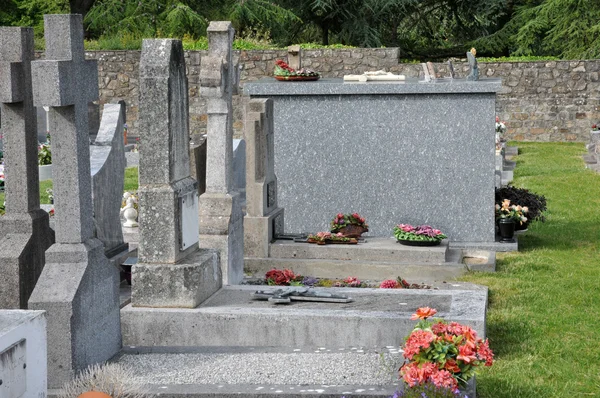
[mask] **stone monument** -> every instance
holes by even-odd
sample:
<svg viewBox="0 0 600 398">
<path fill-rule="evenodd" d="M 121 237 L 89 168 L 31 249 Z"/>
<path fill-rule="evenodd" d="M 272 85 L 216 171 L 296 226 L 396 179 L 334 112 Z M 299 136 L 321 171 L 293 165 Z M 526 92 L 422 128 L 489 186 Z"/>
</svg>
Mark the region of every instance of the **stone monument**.
<svg viewBox="0 0 600 398">
<path fill-rule="evenodd" d="M 125 102 L 117 104 L 104 104 L 101 122 L 95 142 L 90 147 L 90 163 L 92 179 L 93 211 L 97 237 L 104 244 L 105 254 L 109 258 L 127 249 L 128 245 L 124 242 L 120 219 L 120 210 L 124 187 L 124 174 L 126 163 L 123 135 L 125 120 Z"/>
<path fill-rule="evenodd" d="M 0 109 L 2 117 L 2 130 L 5 147 L 4 157 L 5 165 L 5 189 L 6 215 L 0 218 L 0 288 L 0 308 L 26 309 L 28 300 L 43 269 L 46 259 L 45 252 L 54 241 L 54 232 L 50 229 L 48 213 L 40 209 L 37 148 L 36 114 L 33 106 L 31 72 L 31 62 L 34 58 L 33 33 L 32 28 L 8 27 L 0 27 Z"/>
<path fill-rule="evenodd" d="M 159 39 L 155 40 L 144 40 L 140 62 L 140 137 L 144 144 L 140 150 L 139 179 L 139 235 L 138 264 L 133 267 L 132 307 L 169 307 L 194 308 L 221 287 L 221 278 L 216 251 L 198 250 L 198 194 L 196 181 L 190 177 L 188 107 L 188 89 L 183 48 L 180 40 Z"/>
<path fill-rule="evenodd" d="M 232 46 L 234 30 L 230 22 L 213 22 L 208 26 L 209 53 L 201 59 L 201 96 L 207 99 L 208 120 L 207 125 L 207 158 L 206 191 L 200 198 L 200 247 L 219 249 L 223 280 L 224 284 L 239 284 L 243 278 L 243 216 L 240 196 L 233 188 L 233 137 L 232 94 L 237 81 L 238 68 L 234 65 L 232 57 Z"/>
<path fill-rule="evenodd" d="M 246 169 L 246 209 L 247 213 L 244 219 L 244 257 L 269 258 L 269 243 L 273 240 L 274 235 L 283 233 L 283 222 L 284 210 L 277 207 L 277 180 L 274 169 L 273 101 L 269 99 L 246 99 L 245 139 L 247 144 Z"/>
<path fill-rule="evenodd" d="M 84 56 L 82 16 L 66 15 L 44 15 L 46 49 L 45 60 L 31 62 L 34 106 L 49 106 L 50 129 L 53 133 L 54 187 L 56 218 L 56 243 L 46 251 L 46 264 L 29 301 L 29 308 L 47 311 L 48 329 L 48 388 L 59 388 L 79 371 L 90 365 L 108 360 L 118 352 L 121 346 L 119 303 L 119 271 L 108 263 L 101 241 L 94 237 L 94 229 L 90 167 L 88 116 L 88 103 L 98 98 L 97 61 L 87 61 Z"/>
</svg>

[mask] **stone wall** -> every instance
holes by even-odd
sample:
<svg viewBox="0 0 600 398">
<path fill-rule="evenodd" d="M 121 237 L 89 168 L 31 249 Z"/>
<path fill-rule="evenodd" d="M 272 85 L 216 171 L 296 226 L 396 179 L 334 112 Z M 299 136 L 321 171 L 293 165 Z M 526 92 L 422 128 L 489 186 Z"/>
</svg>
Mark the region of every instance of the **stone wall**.
<svg viewBox="0 0 600 398">
<path fill-rule="evenodd" d="M 590 126 L 600 120 L 600 83 L 598 79 L 600 68 L 600 60 L 583 61 L 520 62 L 516 63 L 480 63 L 480 76 L 503 79 L 503 89 L 497 100 L 497 113 L 507 125 L 509 138 L 530 141 L 588 141 Z M 346 74 L 359 74 L 365 71 L 382 69 L 416 78 L 422 72 L 419 64 L 398 64 L 398 48 L 376 48 L 371 49 L 338 49 L 306 50 L 303 54 L 303 65 L 321 72 L 324 77 L 340 77 Z M 139 51 L 100 51 L 87 53 L 87 57 L 97 59 L 99 65 L 100 103 L 104 103 L 123 98 L 128 104 L 128 122 L 130 135 L 137 136 L 138 100 L 138 79 Z M 190 97 L 190 126 L 192 134 L 202 134 L 206 126 L 206 104 L 199 94 L 200 59 L 206 51 L 188 51 L 186 55 Z M 275 59 L 286 59 L 288 53 L 284 50 L 236 51 L 243 66 L 241 83 L 272 75 Z M 240 137 L 242 133 L 242 116 L 241 97 L 234 98 L 235 136 Z M 464 62 L 454 62 L 457 77 L 464 77 L 468 72 L 468 65 Z M 447 64 L 435 64 L 440 77 L 449 76 Z"/>
</svg>

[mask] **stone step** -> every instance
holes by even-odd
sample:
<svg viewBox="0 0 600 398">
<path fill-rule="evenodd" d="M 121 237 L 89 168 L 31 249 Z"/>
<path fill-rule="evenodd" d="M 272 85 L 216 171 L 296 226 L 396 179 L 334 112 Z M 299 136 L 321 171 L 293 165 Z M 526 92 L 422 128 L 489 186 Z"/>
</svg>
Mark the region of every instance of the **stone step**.
<svg viewBox="0 0 600 398">
<path fill-rule="evenodd" d="M 400 388 L 397 372 L 403 361 L 402 352 L 397 346 L 370 348 L 351 346 L 334 349 L 323 347 L 300 348 L 289 347 L 124 347 L 116 361 L 133 370 L 138 382 L 147 383 L 149 392 L 163 397 L 209 397 L 213 398 L 254 397 L 323 397 L 340 398 L 345 395 L 355 397 L 389 397 Z"/>
<path fill-rule="evenodd" d="M 415 283 L 454 280 L 468 271 L 467 267 L 463 264 L 458 262 L 437 264 L 419 263 L 405 263 L 358 261 L 330 260 L 283 258 L 267 258 L 263 259 L 245 258 L 244 263 L 245 272 L 249 273 L 257 277 L 263 277 L 266 272 L 274 268 L 281 269 L 289 269 L 297 274 L 315 277 L 337 279 L 352 276 L 362 280 L 379 281 L 390 279 L 396 279 L 399 275 L 411 283 Z"/>
<path fill-rule="evenodd" d="M 430 263 L 444 263 L 449 243 L 445 239 L 440 245 L 427 247 L 401 245 L 394 238 L 384 237 L 366 237 L 365 242 L 354 245 L 342 244 L 335 244 L 321 245 L 295 242 L 290 240 L 278 240 L 270 244 L 270 250 L 269 257 L 282 259 L 287 258 L 306 259 L 340 260 L 405 263 L 409 262 Z"/>
<path fill-rule="evenodd" d="M 487 287 L 461 283 L 444 283 L 434 286 L 438 289 L 318 288 L 314 290 L 350 296 L 354 299 L 352 303 L 294 302 L 288 305 L 275 305 L 268 302 L 251 300 L 251 293 L 257 290 L 276 290 L 277 286 L 226 286 L 198 307 L 194 309 L 162 308 L 139 308 L 128 305 L 121 310 L 123 344 L 135 346 L 262 346 L 317 347 L 340 348 L 348 346 L 380 347 L 398 345 L 414 326 L 409 316 L 419 307 L 428 306 L 437 309 L 440 317 L 471 325 L 481 336 L 485 336 L 485 316 L 487 300 Z"/>
</svg>

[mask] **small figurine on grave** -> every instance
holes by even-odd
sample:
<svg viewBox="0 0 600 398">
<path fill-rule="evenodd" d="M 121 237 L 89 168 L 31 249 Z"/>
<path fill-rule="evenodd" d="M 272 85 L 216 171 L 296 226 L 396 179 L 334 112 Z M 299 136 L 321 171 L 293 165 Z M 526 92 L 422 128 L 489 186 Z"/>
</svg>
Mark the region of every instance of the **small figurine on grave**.
<svg viewBox="0 0 600 398">
<path fill-rule="evenodd" d="M 467 80 L 475 81 L 479 80 L 479 76 L 478 65 L 476 58 L 475 59 L 476 53 L 476 49 L 472 47 L 470 51 L 466 53 L 470 68 L 470 72 L 468 76 L 467 75 Z"/>
</svg>

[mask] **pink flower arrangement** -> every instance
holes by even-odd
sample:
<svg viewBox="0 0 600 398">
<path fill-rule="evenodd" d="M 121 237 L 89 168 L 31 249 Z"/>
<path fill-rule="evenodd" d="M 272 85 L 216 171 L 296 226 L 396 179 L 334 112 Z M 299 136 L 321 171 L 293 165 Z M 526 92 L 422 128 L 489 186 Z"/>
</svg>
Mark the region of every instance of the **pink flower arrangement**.
<svg viewBox="0 0 600 398">
<path fill-rule="evenodd" d="M 366 222 L 365 218 L 356 212 L 349 214 L 338 213 L 333 219 L 330 224 L 331 228 L 330 227 L 331 232 L 337 232 L 343 228 L 350 225 L 355 225 L 360 226 L 368 230 L 368 226 Z"/>
<path fill-rule="evenodd" d="M 413 226 L 409 224 L 398 224 L 394 230 L 394 234 L 396 239 L 400 240 L 423 241 L 440 241 L 448 236 L 442 233 L 439 229 L 435 229 L 428 225 Z"/>
<path fill-rule="evenodd" d="M 380 287 L 380 288 L 389 289 L 393 289 L 399 286 L 396 280 L 385 280 L 381 282 Z"/>
<path fill-rule="evenodd" d="M 478 366 L 491 366 L 493 362 L 493 353 L 489 347 L 488 340 L 481 340 L 472 328 L 455 322 L 447 323 L 440 319 L 431 322 L 427 319 L 436 314 L 437 310 L 427 307 L 422 307 L 410 318 L 420 320 L 406 340 L 404 351 L 404 357 L 409 361 L 400 368 L 400 377 L 411 387 L 432 383 L 436 386 L 456 390 L 460 387 L 465 387 L 468 380 L 473 377 Z"/>
</svg>

